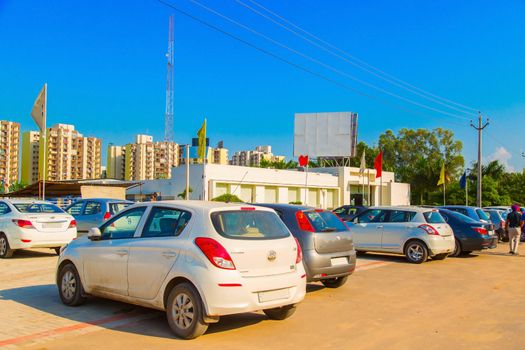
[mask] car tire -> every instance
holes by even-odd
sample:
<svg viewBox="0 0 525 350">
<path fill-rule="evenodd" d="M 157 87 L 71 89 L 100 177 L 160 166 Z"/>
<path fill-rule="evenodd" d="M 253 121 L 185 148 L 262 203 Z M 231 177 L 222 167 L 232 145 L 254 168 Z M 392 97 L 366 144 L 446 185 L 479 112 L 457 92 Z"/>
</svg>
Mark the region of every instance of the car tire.
<svg viewBox="0 0 525 350">
<path fill-rule="evenodd" d="M 4 233 L 0 233 L 0 258 L 4 258 L 3 259 L 7 258 L 11 258 L 14 252 L 14 250 L 10 249 L 10 246 L 7 238 Z"/>
<path fill-rule="evenodd" d="M 204 311 L 202 301 L 198 292 L 190 283 L 182 283 L 177 285 L 171 290 L 167 300 L 166 311 L 168 322 L 171 329 L 176 336 L 183 339 L 193 339 L 198 337 L 205 333 L 209 325 L 203 321 Z"/>
<path fill-rule="evenodd" d="M 342 276 L 344 277 L 340 277 L 322 280 L 321 281 L 324 286 L 328 288 L 338 288 L 342 286 L 347 282 L 348 276 Z"/>
<path fill-rule="evenodd" d="M 432 260 L 443 260 L 445 259 L 450 255 L 447 253 L 443 254 L 438 254 L 432 257 Z"/>
<path fill-rule="evenodd" d="M 454 251 L 449 255 L 452 257 L 458 257 L 462 252 L 461 245 L 459 241 L 460 240 L 455 239 L 455 246 Z"/>
<path fill-rule="evenodd" d="M 472 253 L 474 251 L 463 251 L 462 250 L 461 255 L 468 255 Z"/>
<path fill-rule="evenodd" d="M 267 317 L 273 320 L 282 320 L 286 319 L 290 317 L 294 314 L 296 310 L 296 306 L 294 305 L 287 305 L 282 307 L 263 310 Z"/>
<path fill-rule="evenodd" d="M 72 263 L 68 263 L 61 268 L 58 275 L 58 281 L 57 281 L 59 293 L 61 299 L 64 304 L 70 306 L 76 306 L 80 305 L 84 303 L 86 299 L 83 288 L 81 280 L 77 270 Z"/>
<path fill-rule="evenodd" d="M 414 240 L 408 242 L 405 247 L 405 254 L 406 258 L 410 263 L 419 264 L 425 262 L 428 258 L 428 250 L 424 243 Z"/>
</svg>

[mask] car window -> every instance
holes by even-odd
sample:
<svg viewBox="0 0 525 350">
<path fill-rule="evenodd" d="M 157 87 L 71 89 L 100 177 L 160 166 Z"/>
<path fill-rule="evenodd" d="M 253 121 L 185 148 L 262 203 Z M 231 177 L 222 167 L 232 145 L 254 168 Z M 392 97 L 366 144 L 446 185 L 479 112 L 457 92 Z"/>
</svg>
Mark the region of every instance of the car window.
<svg viewBox="0 0 525 350">
<path fill-rule="evenodd" d="M 130 203 L 123 202 L 119 202 L 117 203 L 109 203 L 109 210 L 112 216 L 118 213 L 130 205 L 132 204 Z"/>
<path fill-rule="evenodd" d="M 215 212 L 211 214 L 211 219 L 214 227 L 219 234 L 227 238 L 240 239 L 273 239 L 282 238 L 290 236 L 288 229 L 275 213 L 266 211 L 256 210 L 235 210 L 231 211 L 225 211 Z"/>
<path fill-rule="evenodd" d="M 177 236 L 181 233 L 188 223 L 191 217 L 189 212 L 172 208 L 154 207 L 151 211 L 147 221 L 142 232 L 141 237 L 158 237 Z"/>
<path fill-rule="evenodd" d="M 46 203 L 18 203 L 13 205 L 15 206 L 15 207 L 19 212 L 24 213 L 63 213 L 64 211 L 55 205 Z"/>
<path fill-rule="evenodd" d="M 132 238 L 136 230 L 145 211 L 146 207 L 137 207 L 124 212 L 106 222 L 100 229 L 102 235 L 101 239 L 115 239 Z"/>
<path fill-rule="evenodd" d="M 84 202 L 77 202 L 67 209 L 66 212 L 73 216 L 80 215 L 84 204 Z"/>
<path fill-rule="evenodd" d="M 415 217 L 416 213 L 414 212 L 405 211 L 399 210 L 394 210 L 390 211 L 390 216 L 388 222 L 410 222 Z"/>
<path fill-rule="evenodd" d="M 314 228 L 315 232 L 340 232 L 347 231 L 348 227 L 333 213 L 329 211 L 305 211 L 304 213 Z"/>
<path fill-rule="evenodd" d="M 366 211 L 361 215 L 359 216 L 358 221 L 358 222 L 363 223 L 371 223 L 384 222 L 386 219 L 387 210 L 377 209 L 371 209 Z"/>
<path fill-rule="evenodd" d="M 440 213 L 443 218 L 444 218 L 447 223 L 449 219 L 448 218 L 446 215 L 448 215 L 458 221 L 462 222 L 473 223 L 477 223 L 477 221 L 465 215 L 458 212 L 451 211 L 447 213 Z"/>
<path fill-rule="evenodd" d="M 88 201 L 85 206 L 83 213 L 83 215 L 94 215 L 99 213 L 102 211 L 100 202 Z"/>
<path fill-rule="evenodd" d="M 427 223 L 444 223 L 446 222 L 439 212 L 437 211 L 427 211 L 429 212 L 424 212 L 423 214 Z"/>
<path fill-rule="evenodd" d="M 8 213 L 12 211 L 11 210 L 7 204 L 2 202 L 0 202 L 0 215 L 3 215 Z"/>
<path fill-rule="evenodd" d="M 481 220 L 489 221 L 490 220 L 486 213 L 481 209 L 477 209 L 475 210 L 477 214 Z"/>
<path fill-rule="evenodd" d="M 338 215 L 340 214 L 344 214 L 343 215 L 347 213 L 347 209 L 344 207 L 340 207 L 338 208 L 333 210 L 334 213 Z"/>
</svg>

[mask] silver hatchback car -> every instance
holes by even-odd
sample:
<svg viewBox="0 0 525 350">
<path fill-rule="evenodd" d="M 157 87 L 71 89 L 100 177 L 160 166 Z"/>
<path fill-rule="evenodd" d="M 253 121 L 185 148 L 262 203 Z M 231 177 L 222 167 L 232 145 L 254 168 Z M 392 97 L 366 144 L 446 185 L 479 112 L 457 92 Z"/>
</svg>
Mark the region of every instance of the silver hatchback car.
<svg viewBox="0 0 525 350">
<path fill-rule="evenodd" d="M 119 199 L 99 198 L 90 198 L 88 199 L 82 199 L 77 201 L 66 208 L 65 211 L 74 217 L 77 223 L 77 231 L 79 236 L 86 234 L 90 228 L 97 227 L 105 221 L 133 203 L 134 202 Z"/>
<path fill-rule="evenodd" d="M 401 254 L 405 255 L 408 261 L 412 263 L 422 263 L 429 257 L 435 260 L 442 260 L 454 251 L 455 239 L 451 228 L 436 209 L 404 206 L 398 207 L 373 207 L 358 215 L 353 221 L 348 223 L 351 229 L 355 249 L 359 252 L 380 252 Z"/>
</svg>

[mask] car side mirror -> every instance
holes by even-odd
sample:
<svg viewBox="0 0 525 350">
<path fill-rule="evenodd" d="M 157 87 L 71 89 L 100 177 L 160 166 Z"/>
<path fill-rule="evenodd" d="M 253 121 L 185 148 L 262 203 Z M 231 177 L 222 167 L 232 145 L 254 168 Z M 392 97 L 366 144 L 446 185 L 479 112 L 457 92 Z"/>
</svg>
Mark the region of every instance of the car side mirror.
<svg viewBox="0 0 525 350">
<path fill-rule="evenodd" d="M 97 241 L 100 240 L 102 235 L 100 229 L 96 227 L 92 227 L 94 228 L 90 228 L 87 235 L 89 240 L 93 241 Z"/>
</svg>

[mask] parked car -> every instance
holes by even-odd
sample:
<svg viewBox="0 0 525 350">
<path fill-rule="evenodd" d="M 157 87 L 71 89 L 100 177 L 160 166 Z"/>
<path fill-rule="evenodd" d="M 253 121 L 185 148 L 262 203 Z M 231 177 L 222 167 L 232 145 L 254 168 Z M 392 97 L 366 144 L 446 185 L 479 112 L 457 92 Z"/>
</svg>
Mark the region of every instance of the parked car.
<svg viewBox="0 0 525 350">
<path fill-rule="evenodd" d="M 351 230 L 356 251 L 361 252 L 381 252 L 403 254 L 409 262 L 418 264 L 426 261 L 429 256 L 436 260 L 445 259 L 454 249 L 455 243 L 452 230 L 439 213 L 437 209 L 403 206 L 398 207 L 372 207 L 356 217 L 349 225 Z"/>
<path fill-rule="evenodd" d="M 369 207 L 363 206 L 345 205 L 340 207 L 333 210 L 333 212 L 343 220 L 346 221 L 351 221 L 355 217 L 361 213 Z"/>
<path fill-rule="evenodd" d="M 487 207 L 482 208 L 485 209 L 492 209 L 504 211 L 507 214 L 511 212 L 512 210 L 510 206 L 489 206 Z"/>
<path fill-rule="evenodd" d="M 329 288 L 336 288 L 341 286 L 346 282 L 348 277 L 356 268 L 356 254 L 349 229 L 335 214 L 328 210 L 314 209 L 310 207 L 286 204 L 256 204 L 269 208 L 274 209 L 300 244 L 308 282 L 319 281 Z"/>
<path fill-rule="evenodd" d="M 507 212 L 502 210 L 492 209 L 485 209 L 485 213 L 489 216 L 491 221 L 494 225 L 494 228 L 499 240 L 506 242 L 509 240 L 508 235 L 506 231 L 506 222 Z"/>
<path fill-rule="evenodd" d="M 98 226 L 111 217 L 133 203 L 133 202 L 124 200 L 103 198 L 92 198 L 88 199 L 81 199 L 66 207 L 65 211 L 74 217 L 77 222 L 77 230 L 80 235 L 87 233 L 90 228 Z"/>
<path fill-rule="evenodd" d="M 484 212 L 484 210 L 478 207 L 471 206 L 453 205 L 449 205 L 445 206 L 441 206 L 437 208 L 443 209 L 447 209 L 453 211 L 458 212 L 471 218 L 476 221 L 481 221 L 489 223 L 490 219 L 488 215 Z"/>
<path fill-rule="evenodd" d="M 61 246 L 65 245 L 77 237 L 76 222 L 74 218 L 55 205 L 51 203 L 43 201 L 25 200 L 11 200 L 5 199 L 0 201 L 0 258 L 10 258 L 16 249 L 39 248 L 52 248 L 58 254 Z"/>
<path fill-rule="evenodd" d="M 444 209 L 438 209 L 441 215 L 453 230 L 455 239 L 455 247 L 454 251 L 450 256 L 456 257 L 462 254 L 469 254 L 473 251 L 477 251 L 485 249 L 489 249 L 497 247 L 498 237 L 494 230 L 494 224 L 478 221 L 457 212 Z"/>
<path fill-rule="evenodd" d="M 306 288 L 306 276 L 299 244 L 273 210 L 244 204 L 228 204 L 217 202 L 189 201 L 160 201 L 132 205 L 108 220 L 98 228 L 92 228 L 88 234 L 73 241 L 62 250 L 58 263 L 56 280 L 60 297 L 63 303 L 72 306 L 82 304 L 88 294 L 166 311 L 169 326 L 177 336 L 186 339 L 198 337 L 206 331 L 209 324 L 218 322 L 220 316 L 262 310 L 269 318 L 283 320 L 295 313 L 296 305 L 304 299 Z"/>
</svg>

